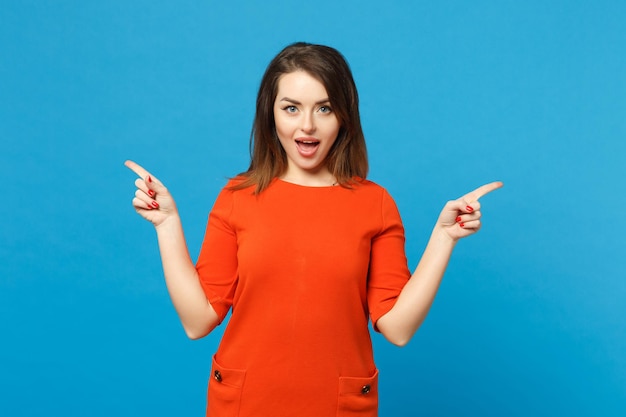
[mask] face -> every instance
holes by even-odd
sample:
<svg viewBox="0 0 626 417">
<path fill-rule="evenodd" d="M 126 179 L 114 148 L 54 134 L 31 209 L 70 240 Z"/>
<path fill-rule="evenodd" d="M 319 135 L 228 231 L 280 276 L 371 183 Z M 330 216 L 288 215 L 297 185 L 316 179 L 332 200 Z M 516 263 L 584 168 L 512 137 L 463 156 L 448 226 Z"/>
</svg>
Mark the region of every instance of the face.
<svg viewBox="0 0 626 417">
<path fill-rule="evenodd" d="M 323 84 L 304 71 L 295 71 L 281 76 L 278 85 L 278 92 L 274 104 L 274 114 L 276 131 L 281 144 L 286 153 L 288 161 L 287 171 L 282 177 L 287 180 L 304 184 L 323 185 L 326 182 L 333 183 L 334 179 L 326 166 L 326 158 L 339 133 L 340 124 L 330 105 L 329 97 Z"/>
</svg>

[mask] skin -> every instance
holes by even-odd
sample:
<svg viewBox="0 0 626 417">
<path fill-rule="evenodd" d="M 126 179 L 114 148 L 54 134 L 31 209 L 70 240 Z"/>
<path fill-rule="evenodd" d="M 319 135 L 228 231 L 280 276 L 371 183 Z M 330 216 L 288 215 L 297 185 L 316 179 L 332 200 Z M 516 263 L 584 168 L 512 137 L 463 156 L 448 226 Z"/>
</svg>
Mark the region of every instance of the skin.
<svg viewBox="0 0 626 417">
<path fill-rule="evenodd" d="M 408 343 L 425 318 L 433 302 L 456 243 L 462 238 L 467 237 L 477 232 L 481 226 L 481 207 L 479 199 L 485 195 L 503 186 L 503 182 L 493 182 L 484 185 L 457 199 L 447 203 L 442 210 L 432 231 L 431 236 L 420 261 L 412 276 L 401 292 L 393 308 L 378 320 L 377 325 L 380 332 L 392 343 L 402 347 Z"/>
<path fill-rule="evenodd" d="M 335 142 L 340 129 L 340 124 L 331 107 L 327 92 L 323 84 L 303 70 L 282 75 L 279 80 L 277 95 L 274 105 L 274 113 L 276 132 L 281 144 L 287 155 L 288 167 L 282 178 L 283 180 L 309 186 L 321 186 L 332 185 L 336 180 L 326 167 L 325 160 L 332 146 Z M 303 146 L 303 142 L 318 143 L 313 151 L 309 151 L 309 147 Z"/>
<path fill-rule="evenodd" d="M 132 161 L 126 161 L 125 165 L 140 177 L 134 182 L 137 188 L 132 203 L 137 213 L 153 224 L 156 231 L 167 288 L 173 303 L 187 336 L 192 339 L 198 339 L 208 334 L 219 322 L 217 314 L 206 298 L 200 283 L 196 269 L 190 257 L 184 236 L 181 220 L 174 200 L 168 190 L 161 182 L 142 167 Z"/>
<path fill-rule="evenodd" d="M 279 82 L 278 92 L 274 107 L 277 135 L 288 157 L 288 169 L 281 179 L 305 186 L 330 186 L 336 181 L 325 165 L 325 159 L 336 138 L 340 127 L 336 117 L 329 106 L 326 90 L 322 84 L 305 72 L 297 71 L 283 76 Z M 454 248 L 458 241 L 477 232 L 481 226 L 481 209 L 480 198 L 504 185 L 500 182 L 493 182 L 482 186 L 445 205 L 436 222 L 422 257 L 412 276 L 401 292 L 394 307 L 376 322 L 378 330 L 393 344 L 403 346 L 410 340 L 425 318 L 433 302 Z M 153 224 L 156 230 L 166 283 L 172 301 L 188 337 L 195 339 L 205 336 L 218 324 L 218 316 L 206 298 L 186 245 L 181 220 L 174 200 L 164 184 L 139 165 L 132 161 L 126 161 L 125 165 L 140 177 L 134 182 L 137 189 L 132 203 L 137 213 Z M 297 142 L 303 140 L 318 142 L 316 152 L 300 152 Z"/>
</svg>

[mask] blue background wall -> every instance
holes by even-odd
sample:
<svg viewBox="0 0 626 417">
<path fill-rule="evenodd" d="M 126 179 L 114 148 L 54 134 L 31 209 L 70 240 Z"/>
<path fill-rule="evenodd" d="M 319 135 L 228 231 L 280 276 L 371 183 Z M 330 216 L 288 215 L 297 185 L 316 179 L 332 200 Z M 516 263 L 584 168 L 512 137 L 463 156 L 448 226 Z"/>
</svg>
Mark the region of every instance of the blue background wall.
<svg viewBox="0 0 626 417">
<path fill-rule="evenodd" d="M 388 188 L 399 205 L 407 231 L 407 248 L 411 269 L 416 265 L 433 223 L 443 203 L 491 180 L 504 180 L 506 187 L 484 198 L 484 230 L 459 245 L 429 318 L 407 348 L 397 349 L 375 334 L 376 359 L 381 370 L 381 415 L 476 416 L 622 415 L 626 407 L 626 230 L 624 168 L 626 149 L 626 3 L 621 1 L 503 1 L 275 2 L 143 1 L 5 1 L 0 10 L 0 412 L 7 416 L 71 415 L 128 416 L 203 415 L 210 356 L 217 346 L 220 331 L 198 342 L 187 341 L 172 308 L 163 283 L 154 232 L 131 208 L 134 175 L 122 165 L 126 158 L 137 160 L 165 182 L 177 198 L 193 258 L 199 251 L 208 211 L 225 178 L 247 168 L 248 140 L 257 86 L 266 64 L 286 44 L 299 40 L 329 44 L 341 50 L 350 61 L 362 98 L 362 115 L 371 158 L 371 178 Z"/>
</svg>

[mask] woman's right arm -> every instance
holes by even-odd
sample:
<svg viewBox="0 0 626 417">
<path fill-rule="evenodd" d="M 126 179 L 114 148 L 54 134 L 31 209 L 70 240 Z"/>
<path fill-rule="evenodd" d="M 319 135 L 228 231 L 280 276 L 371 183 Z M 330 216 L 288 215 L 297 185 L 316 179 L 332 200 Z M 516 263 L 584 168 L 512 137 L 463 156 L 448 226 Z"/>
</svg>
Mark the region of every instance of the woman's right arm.
<svg viewBox="0 0 626 417">
<path fill-rule="evenodd" d="M 171 299 L 180 319 L 187 336 L 192 339 L 197 339 L 205 336 L 213 330 L 219 323 L 218 315 L 208 301 L 203 290 L 195 267 L 189 255 L 180 218 L 174 200 L 165 186 L 141 166 L 132 161 L 126 161 L 125 165 L 140 177 L 135 182 L 137 189 L 133 201 L 133 205 L 137 213 L 153 224 L 157 233 L 158 242 L 166 283 Z"/>
</svg>

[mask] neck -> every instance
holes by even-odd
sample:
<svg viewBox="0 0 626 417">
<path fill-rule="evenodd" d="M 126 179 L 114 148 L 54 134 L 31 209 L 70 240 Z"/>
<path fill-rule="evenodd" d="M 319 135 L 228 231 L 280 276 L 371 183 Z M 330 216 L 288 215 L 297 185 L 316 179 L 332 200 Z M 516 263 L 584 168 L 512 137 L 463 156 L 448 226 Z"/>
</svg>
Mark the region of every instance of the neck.
<svg viewBox="0 0 626 417">
<path fill-rule="evenodd" d="M 313 187 L 325 187 L 338 185 L 336 178 L 329 172 L 324 174 L 308 175 L 295 175 L 292 173 L 286 173 L 278 178 L 284 181 L 299 185 Z"/>
</svg>

